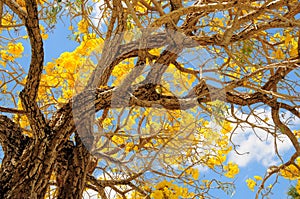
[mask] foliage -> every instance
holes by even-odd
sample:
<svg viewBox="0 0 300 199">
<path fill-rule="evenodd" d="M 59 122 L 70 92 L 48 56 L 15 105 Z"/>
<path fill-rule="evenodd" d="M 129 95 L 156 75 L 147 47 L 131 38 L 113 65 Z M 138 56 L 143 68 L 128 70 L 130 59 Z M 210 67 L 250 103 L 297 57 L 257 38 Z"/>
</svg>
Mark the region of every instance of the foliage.
<svg viewBox="0 0 300 199">
<path fill-rule="evenodd" d="M 290 198 L 295 199 L 299 198 L 300 196 L 300 195 L 297 190 L 294 186 L 291 186 L 289 189 L 288 193 L 287 193 Z"/>
</svg>

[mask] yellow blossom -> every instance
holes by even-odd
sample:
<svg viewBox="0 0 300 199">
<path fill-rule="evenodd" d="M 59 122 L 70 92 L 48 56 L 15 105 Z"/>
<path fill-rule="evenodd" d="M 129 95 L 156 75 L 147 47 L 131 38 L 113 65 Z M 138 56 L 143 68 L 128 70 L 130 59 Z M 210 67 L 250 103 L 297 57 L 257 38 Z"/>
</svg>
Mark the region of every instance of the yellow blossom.
<svg viewBox="0 0 300 199">
<path fill-rule="evenodd" d="M 46 40 L 47 38 L 48 40 L 48 34 L 42 33 L 41 35 L 42 39 Z"/>
<path fill-rule="evenodd" d="M 292 35 L 291 37 L 290 33 L 287 32 L 286 35 L 284 42 L 285 40 L 285 46 L 287 47 L 292 40 Z"/>
<path fill-rule="evenodd" d="M 155 199 L 162 199 L 164 196 L 162 191 L 158 190 L 154 190 L 151 194 L 151 197 Z"/>
<path fill-rule="evenodd" d="M 84 19 L 80 20 L 82 21 L 79 21 L 77 25 L 78 25 L 78 31 L 81 33 L 88 33 L 88 26 L 89 26 L 88 22 Z"/>
<path fill-rule="evenodd" d="M 114 135 L 112 138 L 112 141 L 119 145 L 123 144 L 125 141 L 122 137 Z"/>
<path fill-rule="evenodd" d="M 131 142 L 127 144 L 125 150 L 126 152 L 130 152 L 134 146 L 134 144 L 135 143 Z"/>
<path fill-rule="evenodd" d="M 299 169 L 294 165 L 292 164 L 288 166 L 283 169 L 280 170 L 281 175 L 285 178 L 292 180 L 294 180 L 298 178 L 299 178 L 300 174 L 300 173 Z"/>
<path fill-rule="evenodd" d="M 226 159 L 226 156 L 221 156 L 221 155 L 217 157 L 210 157 L 207 162 L 208 163 L 206 163 L 209 168 L 215 168 L 213 167 L 218 166 L 222 164 L 222 161 L 223 163 Z"/>
<path fill-rule="evenodd" d="M 3 26 L 14 25 L 15 23 L 15 21 L 13 21 L 13 16 L 11 14 L 7 13 L 2 17 L 2 24 Z"/>
<path fill-rule="evenodd" d="M 19 43 L 21 42 L 15 44 L 10 42 L 9 44 L 8 42 L 8 53 L 9 53 L 13 55 L 15 56 L 13 57 L 20 57 L 22 54 L 24 50 L 24 48 L 22 44 L 23 43 Z"/>
<path fill-rule="evenodd" d="M 194 179 L 195 180 L 197 180 L 199 177 L 199 173 L 198 169 L 193 169 L 192 176 Z"/>
<path fill-rule="evenodd" d="M 147 9 L 144 5 L 139 2 L 138 3 L 135 7 L 136 11 L 137 11 L 141 13 L 144 13 L 148 10 Z"/>
<path fill-rule="evenodd" d="M 167 198 L 173 199 L 177 199 L 181 197 L 184 198 L 192 198 L 194 195 L 194 193 L 189 193 L 187 188 L 181 187 L 180 187 L 177 185 L 165 180 L 159 182 L 155 187 L 156 190 L 154 190 L 151 195 L 151 198 L 156 199 L 156 198 L 159 199 L 166 197 Z"/>
<path fill-rule="evenodd" d="M 161 49 L 153 48 L 155 49 L 152 49 L 148 52 L 153 55 L 158 56 L 160 55 Z"/>
<path fill-rule="evenodd" d="M 232 127 L 230 123 L 231 122 L 224 121 L 222 127 L 223 127 L 221 131 L 223 134 L 229 133 L 232 129 Z"/>
<path fill-rule="evenodd" d="M 110 125 L 111 127 L 112 123 L 113 119 L 111 118 L 105 118 L 102 123 L 104 129 L 108 129 Z"/>
<path fill-rule="evenodd" d="M 228 165 L 224 166 L 224 170 L 228 172 L 224 174 L 226 177 L 230 178 L 234 178 L 236 174 L 240 173 L 239 172 L 239 169 L 237 164 L 230 162 L 229 161 Z"/>
<path fill-rule="evenodd" d="M 139 147 L 138 146 L 134 146 L 133 149 L 134 151 L 138 151 L 139 149 Z"/>
<path fill-rule="evenodd" d="M 48 38 L 48 34 L 45 33 L 45 28 L 41 25 L 39 25 L 41 33 L 41 35 L 42 39 L 46 40 Z"/>
<path fill-rule="evenodd" d="M 3 50 L 1 50 L 0 53 L 0 55 L 3 61 L 12 61 L 10 62 L 14 61 L 14 58 L 10 55 L 9 55 L 7 51 Z"/>
<path fill-rule="evenodd" d="M 5 61 L 1 61 L 0 59 L 0 65 L 3 65 L 1 66 L 6 67 L 6 62 Z"/>
<path fill-rule="evenodd" d="M 250 178 L 249 177 L 246 181 L 248 188 L 252 191 L 254 191 L 254 187 L 256 186 L 256 182 L 252 179 Z"/>
<path fill-rule="evenodd" d="M 254 178 L 258 181 L 262 180 L 262 177 L 260 176 L 254 176 Z"/>
</svg>

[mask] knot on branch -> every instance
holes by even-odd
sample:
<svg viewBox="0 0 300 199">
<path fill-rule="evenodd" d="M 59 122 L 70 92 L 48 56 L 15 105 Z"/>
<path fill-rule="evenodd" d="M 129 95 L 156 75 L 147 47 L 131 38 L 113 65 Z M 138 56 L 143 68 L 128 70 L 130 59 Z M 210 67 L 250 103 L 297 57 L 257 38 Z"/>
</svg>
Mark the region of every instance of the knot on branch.
<svg viewBox="0 0 300 199">
<path fill-rule="evenodd" d="M 157 84 L 149 83 L 142 85 L 137 88 L 132 94 L 137 98 L 140 100 L 152 101 L 156 101 L 161 99 L 161 85 Z"/>
</svg>

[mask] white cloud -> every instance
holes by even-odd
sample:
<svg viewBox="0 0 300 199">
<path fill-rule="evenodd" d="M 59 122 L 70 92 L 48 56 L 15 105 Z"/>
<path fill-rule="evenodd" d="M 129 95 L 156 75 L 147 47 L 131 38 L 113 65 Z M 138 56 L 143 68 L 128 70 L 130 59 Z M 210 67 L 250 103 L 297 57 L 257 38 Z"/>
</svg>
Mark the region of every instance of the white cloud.
<svg viewBox="0 0 300 199">
<path fill-rule="evenodd" d="M 104 22 L 102 18 L 104 10 L 104 9 L 103 5 L 105 4 L 104 0 L 100 0 L 100 1 L 94 4 L 93 6 L 93 10 L 91 14 L 92 18 L 92 21 L 95 26 L 98 27 L 99 24 L 99 28 L 102 28 L 102 25 L 104 25 Z"/>
<path fill-rule="evenodd" d="M 266 167 L 273 165 L 278 164 L 280 160 L 275 152 L 275 148 L 274 137 L 269 133 L 260 128 L 254 128 L 254 131 L 249 125 L 245 125 L 244 128 L 238 127 L 235 132 L 232 138 L 233 143 L 238 146 L 236 149 L 241 155 L 237 154 L 234 150 L 230 153 L 228 159 L 236 163 L 241 167 L 245 167 L 252 162 L 256 162 Z M 285 153 L 292 149 L 292 144 L 286 135 L 281 134 L 280 137 L 277 137 L 276 140 L 277 149 L 280 155 L 284 156 Z M 251 116 L 248 119 L 249 122 L 257 125 L 261 127 L 274 128 L 272 123 L 266 124 L 258 120 L 255 117 Z M 271 118 L 271 114 L 269 110 L 261 109 L 257 109 L 254 113 L 260 116 L 262 119 L 267 118 Z M 296 118 L 289 127 L 293 129 L 298 126 L 299 128 L 300 120 Z M 245 119 L 249 115 L 238 113 L 237 114 L 240 118 Z M 288 113 L 284 118 L 288 118 Z"/>
<path fill-rule="evenodd" d="M 97 192 L 93 190 L 90 189 L 86 190 L 83 194 L 83 199 L 97 199 L 98 197 L 98 192 Z"/>
<path fill-rule="evenodd" d="M 274 138 L 269 135 L 268 137 L 267 133 L 261 130 L 261 132 L 258 132 L 259 136 L 256 135 L 252 132 L 248 131 L 244 132 L 240 129 L 236 132 L 239 133 L 233 137 L 233 141 L 236 145 L 240 145 L 237 149 L 238 152 L 244 155 L 239 155 L 233 150 L 229 155 L 229 161 L 232 161 L 238 164 L 239 166 L 244 167 L 249 163 L 254 161 L 260 163 L 264 166 L 267 167 L 278 163 L 278 159 L 275 152 Z M 280 154 L 283 154 L 292 148 L 291 143 L 286 136 L 282 136 L 281 141 L 277 140 L 277 147 Z"/>
</svg>

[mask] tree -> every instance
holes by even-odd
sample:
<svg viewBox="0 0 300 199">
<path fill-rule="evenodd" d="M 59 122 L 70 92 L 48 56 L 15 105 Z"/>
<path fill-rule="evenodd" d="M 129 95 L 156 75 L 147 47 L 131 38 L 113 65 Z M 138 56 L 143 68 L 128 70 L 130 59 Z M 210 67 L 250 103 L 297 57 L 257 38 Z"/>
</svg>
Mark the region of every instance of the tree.
<svg viewBox="0 0 300 199">
<path fill-rule="evenodd" d="M 239 171 L 237 164 L 225 160 L 229 152 L 239 154 L 238 147 L 232 138 L 239 128 L 251 127 L 254 133 L 259 130 L 274 138 L 274 149 L 280 162 L 261 175 L 247 180 L 249 188 L 256 191 L 256 198 L 270 194 L 273 186 L 266 186 L 275 175 L 274 185 L 282 177 L 292 180 L 298 180 L 300 175 L 300 146 L 298 141 L 300 133 L 291 123 L 300 117 L 299 106 L 299 51 L 299 20 L 300 4 L 297 0 L 256 1 L 206 0 L 195 1 L 119 0 L 73 0 L 58 1 L 44 0 L 0 0 L 1 56 L 1 91 L 0 140 L 4 155 L 0 171 L 0 198 L 80 198 L 87 189 L 96 191 L 101 198 L 210 198 L 214 189 L 221 189 L 230 194 L 234 191 L 234 179 Z M 69 26 L 70 40 L 78 43 L 75 51 L 63 53 L 56 59 L 44 64 L 45 54 L 53 49 L 46 49 L 43 44 L 51 33 L 61 21 Z M 278 152 L 277 143 L 283 140 L 293 146 L 293 153 L 289 158 Z M 225 178 L 212 179 L 199 175 L 199 166 L 211 169 Z M 27 52 L 31 49 L 30 57 L 23 52 Z M 270 111 L 270 117 L 263 114 Z"/>
</svg>

